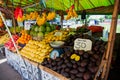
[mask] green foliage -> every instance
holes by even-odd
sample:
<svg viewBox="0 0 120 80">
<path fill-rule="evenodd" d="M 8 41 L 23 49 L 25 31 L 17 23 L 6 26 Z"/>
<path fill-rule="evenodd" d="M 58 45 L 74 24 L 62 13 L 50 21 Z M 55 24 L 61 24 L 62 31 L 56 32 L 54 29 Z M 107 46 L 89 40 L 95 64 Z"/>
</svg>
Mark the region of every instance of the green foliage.
<svg viewBox="0 0 120 80">
<path fill-rule="evenodd" d="M 106 15 L 105 18 L 108 19 L 112 19 L 112 15 Z M 118 15 L 118 19 L 120 19 L 120 15 Z"/>
<path fill-rule="evenodd" d="M 120 15 L 118 15 L 118 19 L 120 19 Z"/>
</svg>

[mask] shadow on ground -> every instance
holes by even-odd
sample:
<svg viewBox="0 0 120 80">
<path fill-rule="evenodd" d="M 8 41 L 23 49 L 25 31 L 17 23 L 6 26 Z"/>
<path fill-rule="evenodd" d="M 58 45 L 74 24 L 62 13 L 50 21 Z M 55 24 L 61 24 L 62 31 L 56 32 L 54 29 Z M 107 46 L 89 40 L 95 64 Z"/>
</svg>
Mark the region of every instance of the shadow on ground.
<svg viewBox="0 0 120 80">
<path fill-rule="evenodd" d="M 0 53 L 0 80 L 22 80 L 20 75 L 18 74 L 20 73 L 16 73 L 18 72 L 14 70 L 11 66 L 7 64 L 7 61 L 5 57 Z"/>
</svg>

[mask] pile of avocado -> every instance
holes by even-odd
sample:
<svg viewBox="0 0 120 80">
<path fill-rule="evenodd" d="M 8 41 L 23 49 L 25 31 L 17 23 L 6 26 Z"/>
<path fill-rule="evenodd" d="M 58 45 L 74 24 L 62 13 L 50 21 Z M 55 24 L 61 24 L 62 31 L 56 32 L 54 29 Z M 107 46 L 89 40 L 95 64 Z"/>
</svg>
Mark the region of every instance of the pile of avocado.
<svg viewBox="0 0 120 80">
<path fill-rule="evenodd" d="M 96 73 L 100 64 L 103 54 L 104 54 L 106 42 L 105 42 L 101 40 L 95 40 L 89 36 L 87 35 L 80 34 L 76 34 L 74 35 L 70 35 L 66 41 L 65 42 L 65 46 L 69 45 L 68 46 L 70 47 L 65 47 L 64 50 L 65 53 L 55 59 L 47 58 L 45 58 L 42 64 L 42 65 L 47 67 L 64 76 L 71 80 L 93 80 Z M 69 44 L 72 43 L 73 43 L 76 38 L 84 38 L 89 39 L 93 42 L 92 45 L 92 50 L 90 51 L 78 50 L 74 50 L 73 48 L 73 44 Z M 76 61 L 75 59 L 71 59 L 71 57 L 74 53 L 75 54 L 80 57 L 80 60 Z M 68 40 L 71 39 L 73 40 Z"/>
</svg>

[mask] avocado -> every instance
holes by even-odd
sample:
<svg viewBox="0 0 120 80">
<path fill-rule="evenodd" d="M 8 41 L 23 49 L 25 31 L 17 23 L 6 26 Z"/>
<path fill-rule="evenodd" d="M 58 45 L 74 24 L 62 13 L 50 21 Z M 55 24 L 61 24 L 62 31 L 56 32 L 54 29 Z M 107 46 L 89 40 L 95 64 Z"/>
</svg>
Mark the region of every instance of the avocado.
<svg viewBox="0 0 120 80">
<path fill-rule="evenodd" d="M 78 72 L 78 70 L 74 69 L 73 69 L 69 72 L 72 74 L 77 74 Z"/>
<path fill-rule="evenodd" d="M 85 72 L 83 76 L 84 80 L 88 80 L 92 77 L 91 76 L 90 72 L 86 72 L 86 74 Z"/>
</svg>

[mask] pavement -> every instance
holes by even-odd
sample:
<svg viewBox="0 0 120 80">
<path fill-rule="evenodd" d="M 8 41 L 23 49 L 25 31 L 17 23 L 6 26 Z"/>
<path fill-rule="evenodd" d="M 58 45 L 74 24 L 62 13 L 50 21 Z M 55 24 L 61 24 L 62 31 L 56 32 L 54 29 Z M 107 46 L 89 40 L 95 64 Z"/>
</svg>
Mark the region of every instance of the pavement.
<svg viewBox="0 0 120 80">
<path fill-rule="evenodd" d="M 7 65 L 7 60 L 5 56 L 1 53 L 0 54 L 0 80 L 22 80 L 22 79 L 19 73 L 16 73 L 18 72 L 14 70 L 16 69 L 13 69 L 8 63 Z"/>
</svg>

